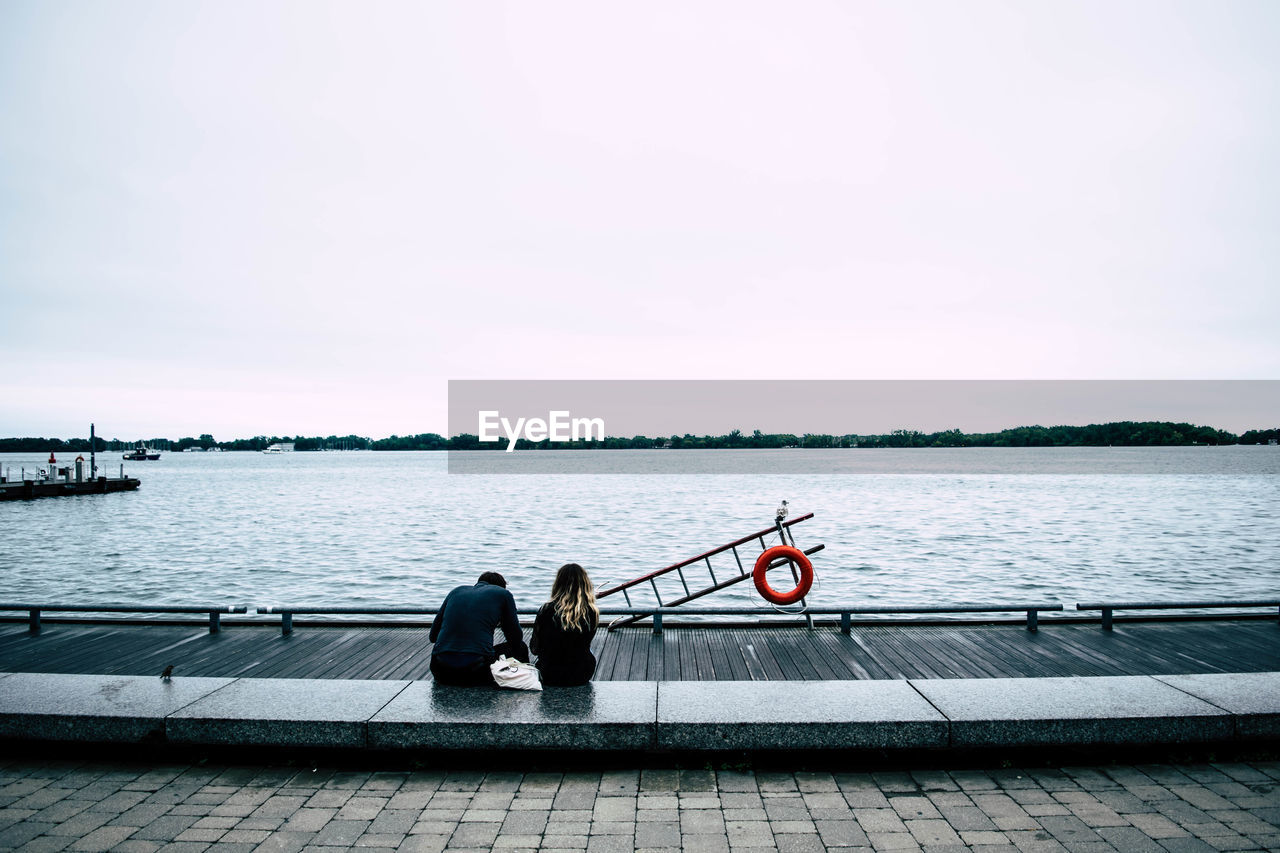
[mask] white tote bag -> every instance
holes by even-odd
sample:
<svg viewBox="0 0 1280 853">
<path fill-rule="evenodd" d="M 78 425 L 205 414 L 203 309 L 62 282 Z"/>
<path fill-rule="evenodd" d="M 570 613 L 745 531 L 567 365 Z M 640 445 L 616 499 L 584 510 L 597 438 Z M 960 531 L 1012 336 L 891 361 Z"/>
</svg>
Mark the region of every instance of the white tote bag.
<svg viewBox="0 0 1280 853">
<path fill-rule="evenodd" d="M 542 687 L 537 668 L 531 664 L 509 658 L 504 655 L 491 665 L 491 672 L 495 682 L 500 687 L 520 690 L 541 691 Z"/>
</svg>

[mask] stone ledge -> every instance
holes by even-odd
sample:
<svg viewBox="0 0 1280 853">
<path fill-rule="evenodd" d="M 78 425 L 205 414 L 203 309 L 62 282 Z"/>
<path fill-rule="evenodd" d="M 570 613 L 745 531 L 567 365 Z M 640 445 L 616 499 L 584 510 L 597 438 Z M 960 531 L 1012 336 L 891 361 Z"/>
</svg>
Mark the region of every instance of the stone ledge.
<svg viewBox="0 0 1280 853">
<path fill-rule="evenodd" d="M 379 749 L 448 749 L 507 748 L 617 750 L 646 750 L 655 746 L 654 725 L 657 714 L 657 684 L 653 682 L 600 682 L 572 688 L 548 688 L 541 692 L 532 692 L 439 686 L 432 682 L 414 682 L 369 721 L 369 747 Z"/>
<path fill-rule="evenodd" d="M 15 673 L 5 676 L 0 694 L 0 737 L 35 740 L 131 743 L 163 738 L 167 716 L 234 681 L 228 678 L 185 678 L 166 681 L 154 676 L 114 676 L 70 674 Z"/>
<path fill-rule="evenodd" d="M 549 688 L 540 693 L 437 686 L 431 682 L 282 679 L 174 678 L 0 672 L 0 739 L 105 743 L 168 742 L 179 744 L 394 750 L 534 749 L 572 751 L 884 749 L 888 750 L 1043 746 L 1140 745 L 1280 738 L 1280 673 L 1075 678 L 764 682 L 600 682 L 577 688 Z"/>
<path fill-rule="evenodd" d="M 173 713 L 165 722 L 168 740 L 177 743 L 285 747 L 364 748 L 367 744 L 367 721 L 412 683 L 407 681 L 286 679 L 272 678 L 261 679 L 241 678 Z"/>
<path fill-rule="evenodd" d="M 778 750 L 840 748 L 872 749 L 935 748 L 948 745 L 948 720 L 904 681 L 873 681 L 741 682 L 661 682 L 658 686 L 657 739 L 660 747 L 674 749 Z"/>
<path fill-rule="evenodd" d="M 1160 681 L 1227 711 L 1234 717 L 1236 738 L 1244 739 L 1280 738 L 1280 672 L 1231 674 L 1227 673 L 1155 676 Z"/>
<path fill-rule="evenodd" d="M 1147 676 L 1057 678 L 914 680 L 909 682 L 950 721 L 951 747 L 1026 746 L 1065 746 L 1112 744 L 1182 743 L 1229 740 L 1235 732 L 1230 713 Z"/>
</svg>

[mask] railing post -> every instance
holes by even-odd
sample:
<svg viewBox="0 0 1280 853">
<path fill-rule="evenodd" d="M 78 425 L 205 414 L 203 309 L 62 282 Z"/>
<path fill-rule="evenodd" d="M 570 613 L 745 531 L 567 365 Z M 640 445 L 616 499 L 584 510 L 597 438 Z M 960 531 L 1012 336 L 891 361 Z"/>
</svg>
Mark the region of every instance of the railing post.
<svg viewBox="0 0 1280 853">
<path fill-rule="evenodd" d="M 39 633 L 41 629 L 41 611 L 38 609 L 31 609 L 29 612 L 29 633 Z"/>
<path fill-rule="evenodd" d="M 289 611 L 281 611 L 281 632 L 283 637 L 291 634 L 293 629 L 292 618 L 293 614 Z"/>
<path fill-rule="evenodd" d="M 1030 632 L 1037 632 L 1038 628 L 1038 610 L 1034 609 L 1029 609 L 1027 612 L 1027 620 L 1026 629 Z"/>
<path fill-rule="evenodd" d="M 662 613 L 653 613 L 653 635 L 662 635 Z"/>
<path fill-rule="evenodd" d="M 843 634 L 848 635 L 851 633 L 851 613 L 847 611 L 841 613 L 840 618 L 840 629 Z"/>
<path fill-rule="evenodd" d="M 220 632 L 220 611 L 212 610 L 209 613 L 209 633 L 216 633 Z"/>
<path fill-rule="evenodd" d="M 1109 631 L 1113 629 L 1113 612 L 1112 608 L 1103 607 L 1102 610 L 1102 629 Z"/>
</svg>

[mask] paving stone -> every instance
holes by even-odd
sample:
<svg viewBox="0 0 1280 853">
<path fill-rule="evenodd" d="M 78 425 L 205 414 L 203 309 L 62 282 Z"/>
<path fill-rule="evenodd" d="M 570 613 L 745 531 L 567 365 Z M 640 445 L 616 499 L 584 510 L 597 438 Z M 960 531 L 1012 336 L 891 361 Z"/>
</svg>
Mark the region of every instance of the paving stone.
<svg viewBox="0 0 1280 853">
<path fill-rule="evenodd" d="M 870 844 L 868 837 L 856 820 L 815 820 L 815 827 L 824 844 L 830 847 L 842 847 L 865 846 Z"/>
<path fill-rule="evenodd" d="M 630 836 L 622 835 L 593 835 L 589 837 L 586 849 L 589 853 L 632 853 L 634 846 L 633 840 Z"/>
<path fill-rule="evenodd" d="M 726 830 L 725 823 L 722 815 L 717 812 L 695 811 L 680 812 L 680 825 L 682 835 L 710 833 L 725 834 Z"/>
<path fill-rule="evenodd" d="M 1190 836 L 1177 838 L 1160 839 L 1159 843 L 1162 848 L 1170 853 L 1213 853 L 1217 849 L 1201 840 Z"/>
<path fill-rule="evenodd" d="M 158 818 L 135 832 L 133 838 L 160 841 L 168 841 L 176 839 L 177 835 L 189 828 L 197 819 L 193 816 L 177 816 L 168 815 Z"/>
<path fill-rule="evenodd" d="M 60 822 L 45 820 L 43 812 L 33 817 L 32 821 L 43 821 L 52 823 L 57 828 L 50 831 L 50 834 L 84 836 L 107 823 L 111 817 L 110 813 L 98 812 L 92 812 L 78 813 Z"/>
<path fill-rule="evenodd" d="M 1130 822 L 1148 836 L 1156 840 L 1190 835 L 1187 831 L 1177 825 L 1164 816 L 1157 814 L 1134 814 L 1129 816 Z"/>
<path fill-rule="evenodd" d="M 255 848 L 255 853 L 297 853 L 309 844 L 313 837 L 313 833 L 297 832 L 275 832 L 270 835 Z"/>
<path fill-rule="evenodd" d="M 371 820 L 377 817 L 385 807 L 389 800 L 378 797 L 361 797 L 357 795 L 350 798 L 338 811 L 335 816 L 338 820 Z"/>
<path fill-rule="evenodd" d="M 580 850 L 587 848 L 588 834 L 549 834 L 543 835 L 542 844 L 543 849 Z"/>
<path fill-rule="evenodd" d="M 236 828 L 228 831 L 221 840 L 227 843 L 247 843 L 255 845 L 255 846 L 265 840 L 271 833 L 264 830 L 248 830 Z"/>
<path fill-rule="evenodd" d="M 160 847 L 159 843 L 144 840 L 128 839 L 114 847 L 111 853 L 155 853 Z"/>
<path fill-rule="evenodd" d="M 825 853 L 826 849 L 818 834 L 785 834 L 775 834 L 775 839 L 779 853 Z"/>
<path fill-rule="evenodd" d="M 409 836 L 400 842 L 397 849 L 399 853 L 439 853 L 447 848 L 449 834 L 416 834 Z"/>
<path fill-rule="evenodd" d="M 991 818 L 976 806 L 943 806 L 938 808 L 942 816 L 954 828 L 958 831 L 995 831 L 996 827 Z M 1062 814 L 1067 810 L 1062 809 Z"/>
<path fill-rule="evenodd" d="M 1066 816 L 1045 816 L 1038 819 L 1041 827 L 1048 831 L 1058 840 L 1068 847 L 1073 843 L 1089 843 L 1101 841 L 1101 837 L 1075 815 Z"/>
<path fill-rule="evenodd" d="M 921 846 L 932 845 L 959 845 L 963 844 L 958 834 L 942 818 L 934 819 L 904 820 L 908 830 Z"/>
<path fill-rule="evenodd" d="M 102 826 L 77 839 L 70 845 L 70 849 L 80 851 L 109 851 L 127 839 L 136 830 L 132 827 L 108 826 Z"/>
<path fill-rule="evenodd" d="M 546 828 L 550 812 L 544 811 L 508 812 L 502 825 L 502 833 L 525 834 L 533 834 L 540 835 Z"/>
<path fill-rule="evenodd" d="M 682 835 L 681 843 L 684 853 L 729 853 L 730 849 L 727 836 L 723 835 L 705 834 L 688 834 Z"/>
<path fill-rule="evenodd" d="M 594 802 L 593 821 L 635 821 L 637 809 L 636 799 L 631 797 L 598 797 Z"/>
<path fill-rule="evenodd" d="M 681 834 L 679 822 L 646 822 L 636 824 L 634 834 L 636 847 L 679 847 Z"/>
<path fill-rule="evenodd" d="M 890 832 L 886 833 L 878 832 L 868 832 L 868 836 L 875 851 L 906 851 L 919 850 L 920 846 L 914 836 L 908 832 Z"/>
<path fill-rule="evenodd" d="M 898 834 L 907 833 L 907 829 L 897 812 L 889 808 L 883 809 L 854 809 L 855 818 L 866 833 L 887 833 Z"/>
<path fill-rule="evenodd" d="M 941 818 L 940 814 L 934 805 L 927 797 L 919 796 L 897 796 L 889 800 L 891 806 L 903 820 Z"/>
</svg>

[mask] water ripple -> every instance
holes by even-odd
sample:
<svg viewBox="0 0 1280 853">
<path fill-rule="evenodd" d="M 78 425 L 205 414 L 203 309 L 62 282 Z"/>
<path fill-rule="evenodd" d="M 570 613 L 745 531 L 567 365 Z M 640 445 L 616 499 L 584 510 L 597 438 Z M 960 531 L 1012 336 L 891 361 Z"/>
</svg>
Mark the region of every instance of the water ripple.
<svg viewBox="0 0 1280 853">
<path fill-rule="evenodd" d="M 602 587 L 653 570 L 769 524 L 779 498 L 817 517 L 795 528 L 800 545 L 827 544 L 815 560 L 820 586 L 809 598 L 813 603 L 888 602 L 936 603 L 1031 598 L 1071 603 L 1088 599 L 1244 598 L 1275 595 L 1280 588 L 1279 533 L 1280 476 L 1243 473 L 1231 447 L 1213 450 L 1229 463 L 1230 476 L 1181 475 L 871 474 L 863 475 L 723 476 L 449 476 L 439 454 L 168 454 L 160 462 L 133 467 L 144 483 L 137 493 L 0 503 L 0 598 L 23 601 L 227 602 L 308 605 L 435 606 L 448 590 L 488 570 L 503 572 L 522 606 L 534 606 L 546 597 L 556 568 L 566 561 L 582 562 Z M 760 604 L 749 582 L 706 599 L 708 604 Z M 667 577 L 657 583 L 665 600 L 683 593 L 679 578 Z M 730 554 L 712 561 L 721 579 L 738 571 Z M 39 459 L 7 454 L 0 464 L 33 467 Z M 754 554 L 748 545 L 742 555 L 748 570 Z M 707 577 L 689 570 L 690 586 Z"/>
</svg>

